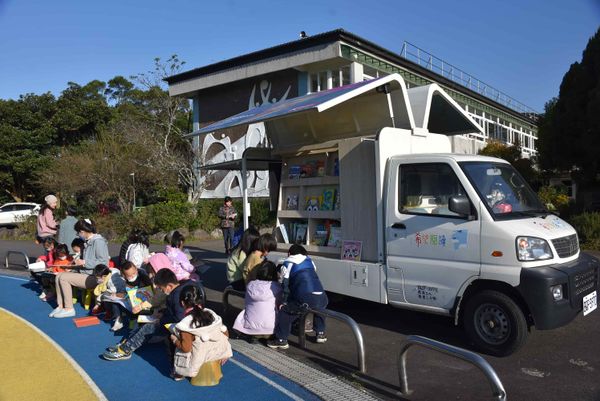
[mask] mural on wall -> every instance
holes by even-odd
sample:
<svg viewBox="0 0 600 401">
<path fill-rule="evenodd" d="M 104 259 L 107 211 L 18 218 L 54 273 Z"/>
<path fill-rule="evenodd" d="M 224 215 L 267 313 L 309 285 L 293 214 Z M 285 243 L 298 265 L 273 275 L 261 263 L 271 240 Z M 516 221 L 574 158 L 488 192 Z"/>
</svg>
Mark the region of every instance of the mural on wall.
<svg viewBox="0 0 600 401">
<path fill-rule="evenodd" d="M 263 123 L 249 124 L 245 133 L 238 139 L 232 142 L 231 137 L 217 133 L 210 133 L 205 136 L 202 146 L 202 158 L 205 164 L 214 164 L 241 158 L 245 149 L 249 147 L 270 147 Z M 201 198 L 220 198 L 225 196 L 242 197 L 241 186 L 242 179 L 240 171 L 230 171 L 217 183 L 204 190 Z M 248 101 L 248 110 L 267 104 L 273 104 L 286 100 L 293 86 L 289 85 L 280 98 L 271 95 L 273 88 L 273 84 L 267 80 L 262 80 L 258 85 L 254 84 Z M 247 175 L 248 195 L 255 197 L 268 196 L 268 171 L 248 171 Z M 200 178 L 201 185 L 205 183 L 209 176 L 205 175 Z"/>
</svg>

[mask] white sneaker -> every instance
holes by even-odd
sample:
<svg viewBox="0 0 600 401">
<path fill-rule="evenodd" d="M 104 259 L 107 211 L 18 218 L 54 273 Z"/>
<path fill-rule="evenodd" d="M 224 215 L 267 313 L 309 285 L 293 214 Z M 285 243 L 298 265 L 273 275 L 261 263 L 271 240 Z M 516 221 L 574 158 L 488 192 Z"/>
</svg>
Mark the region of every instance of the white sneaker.
<svg viewBox="0 0 600 401">
<path fill-rule="evenodd" d="M 46 298 L 46 294 L 43 290 L 42 292 L 39 296 L 40 299 L 45 300 Z"/>
<path fill-rule="evenodd" d="M 76 315 L 74 308 L 70 308 L 72 309 L 63 309 L 55 314 L 54 315 L 53 317 L 56 318 L 63 318 L 72 317 Z"/>
<path fill-rule="evenodd" d="M 119 331 L 122 327 L 123 329 L 123 324 L 121 320 L 121 316 L 117 317 L 113 325 L 110 330 L 114 332 Z"/>
<path fill-rule="evenodd" d="M 62 308 L 60 307 L 58 307 L 54 309 L 49 315 L 49 317 L 54 317 L 58 312 L 62 311 Z"/>
</svg>

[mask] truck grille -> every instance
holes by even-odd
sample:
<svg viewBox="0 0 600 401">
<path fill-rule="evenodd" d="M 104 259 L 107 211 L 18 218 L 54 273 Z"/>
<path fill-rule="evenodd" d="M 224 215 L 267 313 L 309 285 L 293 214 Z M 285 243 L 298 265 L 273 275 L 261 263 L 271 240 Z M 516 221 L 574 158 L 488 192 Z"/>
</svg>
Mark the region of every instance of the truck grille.
<svg viewBox="0 0 600 401">
<path fill-rule="evenodd" d="M 573 283 L 574 287 L 573 290 L 573 294 L 576 298 L 586 294 L 587 292 L 595 287 L 597 280 L 597 269 L 593 269 L 586 272 L 577 273 L 573 278 Z"/>
<path fill-rule="evenodd" d="M 579 250 L 578 239 L 577 241 L 577 236 L 578 235 L 574 234 L 569 236 L 553 239 L 552 242 L 557 253 L 560 258 L 564 258 L 569 257 L 576 254 Z"/>
</svg>

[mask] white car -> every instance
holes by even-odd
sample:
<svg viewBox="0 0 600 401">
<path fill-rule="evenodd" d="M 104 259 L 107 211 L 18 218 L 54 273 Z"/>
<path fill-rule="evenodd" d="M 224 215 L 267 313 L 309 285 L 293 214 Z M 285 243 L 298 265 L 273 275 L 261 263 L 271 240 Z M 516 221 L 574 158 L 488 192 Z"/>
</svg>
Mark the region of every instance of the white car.
<svg viewBox="0 0 600 401">
<path fill-rule="evenodd" d="M 6 203 L 0 207 L 0 226 L 11 226 L 19 223 L 31 216 L 37 215 L 42 205 L 36 203 L 22 202 L 18 202 L 16 203 Z"/>
</svg>

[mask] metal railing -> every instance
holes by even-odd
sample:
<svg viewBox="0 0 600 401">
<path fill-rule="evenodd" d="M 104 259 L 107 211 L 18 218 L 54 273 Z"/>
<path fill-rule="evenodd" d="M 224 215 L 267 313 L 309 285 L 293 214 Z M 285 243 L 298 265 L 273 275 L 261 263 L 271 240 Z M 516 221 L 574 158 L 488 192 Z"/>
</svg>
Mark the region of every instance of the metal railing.
<svg viewBox="0 0 600 401">
<path fill-rule="evenodd" d="M 366 373 L 365 350 L 363 336 L 358 324 L 349 316 L 341 313 L 325 309 L 326 310 L 314 310 L 308 307 L 305 314 L 300 318 L 299 333 L 298 337 L 300 347 L 306 348 L 306 335 L 305 330 L 306 320 L 309 312 L 323 317 L 330 318 L 346 323 L 351 329 L 356 340 L 358 357 L 358 368 L 361 373 Z M 223 315 L 225 315 L 228 309 L 229 304 L 228 300 L 230 295 L 236 295 L 243 298 L 245 297 L 245 292 L 240 291 L 233 289 L 230 285 L 224 289 L 222 299 L 223 311 Z"/>
<path fill-rule="evenodd" d="M 406 370 L 406 357 L 408 349 L 414 345 L 419 345 L 468 362 L 476 366 L 483 372 L 491 386 L 493 396 L 495 400 L 505 401 L 507 396 L 503 385 L 495 371 L 487 361 L 476 353 L 454 346 L 424 337 L 412 335 L 407 337 L 401 348 L 398 360 L 398 368 L 401 393 L 406 396 L 413 392 L 408 388 L 408 382 Z"/>
<path fill-rule="evenodd" d="M 10 265 L 9 262 L 9 258 L 11 254 L 20 255 L 24 258 L 25 263 L 24 264 L 20 264 L 17 266 L 22 266 L 26 269 L 30 268 L 29 267 L 29 260 L 28 256 L 24 252 L 18 251 L 7 251 L 5 258 L 5 263 L 4 268 L 8 269 Z"/>
<path fill-rule="evenodd" d="M 308 313 L 312 313 L 323 317 L 332 318 L 347 324 L 351 329 L 354 335 L 356 341 L 357 347 L 358 368 L 361 373 L 366 373 L 365 350 L 363 336 L 359 326 L 351 317 L 345 314 L 326 309 L 322 310 L 315 310 L 311 308 L 307 308 L 307 313 L 304 314 L 301 319 L 301 323 L 299 326 L 299 344 L 302 348 L 306 348 L 306 335 L 305 330 Z"/>
<path fill-rule="evenodd" d="M 539 113 L 530 107 L 516 100 L 508 95 L 476 78 L 471 75 L 418 47 L 406 41 L 403 44 L 400 55 L 404 58 L 441 75 L 467 88 L 493 100 L 520 113 L 530 114 L 534 115 Z"/>
</svg>

